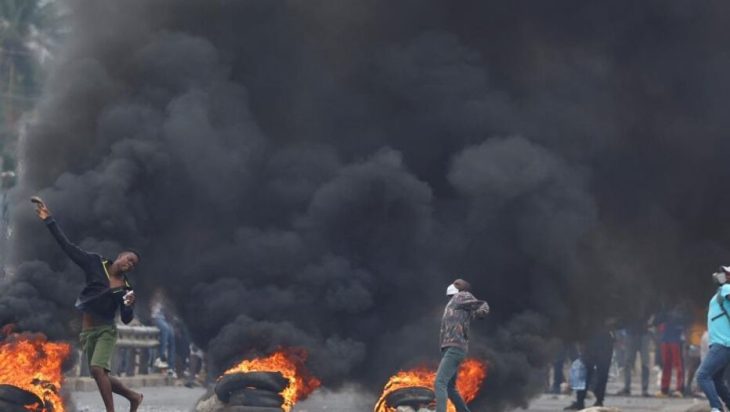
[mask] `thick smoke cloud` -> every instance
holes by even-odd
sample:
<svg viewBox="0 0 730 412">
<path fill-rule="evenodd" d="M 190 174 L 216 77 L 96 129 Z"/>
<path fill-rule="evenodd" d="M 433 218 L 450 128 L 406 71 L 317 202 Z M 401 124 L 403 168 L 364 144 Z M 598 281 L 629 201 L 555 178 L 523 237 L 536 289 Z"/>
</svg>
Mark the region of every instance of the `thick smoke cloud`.
<svg viewBox="0 0 730 412">
<path fill-rule="evenodd" d="M 144 262 L 134 278 L 143 302 L 157 286 L 166 290 L 198 343 L 208 349 L 216 372 L 249 354 L 263 353 L 279 345 L 300 345 L 311 350 L 311 369 L 333 389 L 347 382 L 361 382 L 376 392 L 395 370 L 438 358 L 437 333 L 446 285 L 457 276 L 466 277 L 494 309 L 490 320 L 474 325 L 473 354 L 488 360 L 492 373 L 477 407 L 499 410 L 523 404 L 542 388 L 542 373 L 556 337 L 574 339 L 586 336 L 603 319 L 639 302 L 688 297 L 701 301 L 708 292 L 707 275 L 726 257 L 730 231 L 722 182 L 730 178 L 726 164 L 728 118 L 721 108 L 730 88 L 727 76 L 730 60 L 719 51 L 729 42 L 728 5 L 720 2 L 688 5 L 681 1 L 613 2 L 357 1 L 69 0 L 73 29 L 23 143 L 21 187 L 16 191 L 13 240 L 16 274 L 2 281 L 0 321 L 65 339 L 78 327 L 71 306 L 82 279 L 31 212 L 26 198 L 35 192 L 45 197 L 63 228 L 85 248 L 112 256 L 127 244 L 143 250 Z"/>
</svg>

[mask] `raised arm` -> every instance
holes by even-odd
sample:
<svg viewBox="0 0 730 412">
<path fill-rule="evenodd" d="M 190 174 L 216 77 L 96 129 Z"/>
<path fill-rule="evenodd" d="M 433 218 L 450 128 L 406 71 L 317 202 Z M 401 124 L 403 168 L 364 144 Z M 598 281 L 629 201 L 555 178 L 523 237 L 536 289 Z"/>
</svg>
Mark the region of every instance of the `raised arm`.
<svg viewBox="0 0 730 412">
<path fill-rule="evenodd" d="M 478 318 L 482 318 L 486 317 L 489 313 L 490 312 L 490 308 L 487 302 L 482 300 L 482 304 L 474 311 L 474 317 Z"/>
<path fill-rule="evenodd" d="M 490 310 L 488 305 L 486 301 L 476 299 L 471 293 L 467 292 L 461 292 L 455 296 L 455 309 L 465 310 L 471 312 L 476 317 L 480 318 L 484 317 L 488 314 Z"/>
<path fill-rule="evenodd" d="M 92 255 L 70 242 L 57 223 L 51 214 L 44 202 L 38 198 L 36 197 L 31 199 L 36 205 L 36 212 L 43 221 L 64 252 L 68 255 L 71 260 L 81 267 L 85 267 L 91 259 Z"/>
</svg>

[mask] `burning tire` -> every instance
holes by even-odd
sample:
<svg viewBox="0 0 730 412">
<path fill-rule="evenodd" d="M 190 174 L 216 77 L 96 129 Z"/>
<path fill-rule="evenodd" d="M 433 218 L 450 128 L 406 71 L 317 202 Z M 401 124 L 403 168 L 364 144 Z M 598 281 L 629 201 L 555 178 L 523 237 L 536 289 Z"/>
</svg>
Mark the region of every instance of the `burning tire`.
<svg viewBox="0 0 730 412">
<path fill-rule="evenodd" d="M 10 402 L 0 399 L 0 410 L 4 412 L 29 412 L 29 410 L 25 408 L 26 407 L 20 404 Z"/>
<path fill-rule="evenodd" d="M 421 387 L 408 387 L 400 389 L 394 391 L 387 396 L 386 401 L 387 405 L 393 408 L 396 408 L 400 406 L 409 406 L 415 409 L 417 409 L 422 406 L 427 405 L 435 401 L 435 395 L 432 389 Z"/>
<path fill-rule="evenodd" d="M 277 394 L 282 391 L 288 386 L 289 382 L 280 372 L 249 372 L 247 373 L 239 373 L 224 375 L 215 387 L 215 393 L 222 402 L 228 403 L 232 393 L 248 388 L 254 388 L 275 393 Z M 278 405 L 282 405 L 281 401 Z"/>
<path fill-rule="evenodd" d="M 230 394 L 229 403 L 231 405 L 255 406 L 264 407 L 280 407 L 284 402 L 283 397 L 278 393 L 270 391 L 252 388 L 245 388 Z"/>
<path fill-rule="evenodd" d="M 37 395 L 17 387 L 11 385 L 1 384 L 0 387 L 0 399 L 3 403 L 16 406 L 20 406 L 22 410 L 28 411 L 24 406 L 34 406 L 40 408 L 44 406 L 43 402 Z M 4 411 L 7 409 L 3 408 L 0 410 Z M 0 404 L 0 406 L 6 406 L 1 404 Z"/>
</svg>

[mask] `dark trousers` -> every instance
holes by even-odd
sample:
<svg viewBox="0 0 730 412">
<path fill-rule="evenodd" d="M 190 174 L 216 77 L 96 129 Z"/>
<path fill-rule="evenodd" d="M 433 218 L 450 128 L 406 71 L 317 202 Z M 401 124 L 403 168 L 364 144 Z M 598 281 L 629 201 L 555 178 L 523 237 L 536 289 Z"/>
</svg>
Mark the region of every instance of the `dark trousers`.
<svg viewBox="0 0 730 412">
<path fill-rule="evenodd" d="M 590 383 L 593 382 L 593 390 L 596 397 L 596 404 L 602 405 L 604 401 L 612 354 L 609 350 L 608 352 L 591 354 L 585 357 L 584 361 L 587 373 L 586 380 L 587 388 L 584 390 L 577 391 L 577 405 L 581 408 L 585 408 L 585 402 L 586 392 Z"/>
<path fill-rule="evenodd" d="M 567 352 L 565 349 L 561 349 L 558 353 L 553 363 L 553 378 L 551 392 L 558 395 L 561 391 L 561 385 L 565 380 L 563 368 L 567 357 Z"/>
</svg>

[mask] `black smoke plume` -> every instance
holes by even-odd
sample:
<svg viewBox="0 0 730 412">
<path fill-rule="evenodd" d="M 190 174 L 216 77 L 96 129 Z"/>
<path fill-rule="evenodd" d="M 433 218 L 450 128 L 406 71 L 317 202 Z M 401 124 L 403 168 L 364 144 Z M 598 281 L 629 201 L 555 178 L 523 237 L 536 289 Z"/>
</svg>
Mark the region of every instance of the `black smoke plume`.
<svg viewBox="0 0 730 412">
<path fill-rule="evenodd" d="M 712 289 L 708 274 L 727 259 L 730 237 L 728 163 L 730 122 L 725 103 L 730 90 L 728 2 L 621 1 L 255 0 L 67 0 L 72 16 L 71 32 L 23 142 L 21 186 L 15 194 L 13 237 L 15 274 L 2 282 L 0 321 L 60 338 L 69 336 L 76 315 L 70 308 L 83 277 L 63 255 L 31 212 L 28 195 L 43 195 L 62 226 L 82 247 L 112 255 L 127 244 L 143 250 L 144 261 L 134 280 L 143 300 L 156 286 L 166 289 L 200 345 L 208 349 L 217 371 L 248 354 L 265 352 L 279 345 L 303 346 L 311 351 L 311 369 L 328 387 L 359 381 L 376 391 L 399 368 L 438 358 L 438 324 L 447 284 L 459 276 L 471 281 L 475 294 L 491 302 L 491 319 L 474 325 L 472 353 L 491 362 L 490 375 L 477 407 L 499 410 L 521 405 L 540 390 L 553 338 L 582 338 L 606 316 L 616 316 L 639 302 L 690 298 L 701 302 Z"/>
</svg>

